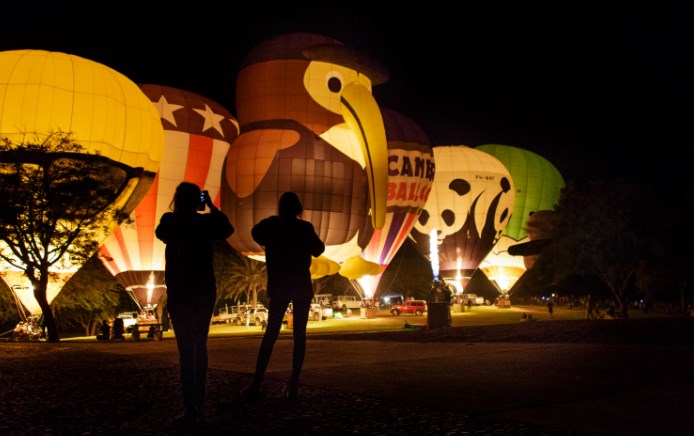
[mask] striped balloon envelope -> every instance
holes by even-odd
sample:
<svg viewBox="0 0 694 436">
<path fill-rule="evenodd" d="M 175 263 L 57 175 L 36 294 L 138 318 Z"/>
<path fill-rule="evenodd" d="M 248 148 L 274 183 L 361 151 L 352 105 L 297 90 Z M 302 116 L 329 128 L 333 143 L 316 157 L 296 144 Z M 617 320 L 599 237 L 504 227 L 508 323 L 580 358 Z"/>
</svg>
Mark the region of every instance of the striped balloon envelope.
<svg viewBox="0 0 694 436">
<path fill-rule="evenodd" d="M 141 308 L 157 306 L 165 294 L 164 270 L 165 266 L 165 245 L 155 237 L 155 229 L 162 214 L 168 211 L 177 185 L 184 181 L 194 183 L 209 192 L 214 204 L 219 205 L 221 172 L 225 157 L 231 143 L 238 134 L 238 123 L 228 110 L 212 100 L 191 92 L 161 85 L 145 84 L 140 87 L 159 111 L 165 135 L 164 148 L 160 167 L 152 186 L 131 216 L 133 223 L 120 225 L 101 247 L 100 253 L 105 266 L 126 289 Z"/>
<path fill-rule="evenodd" d="M 365 275 L 357 279 L 367 298 L 374 297 L 383 271 L 388 266 L 414 225 L 428 198 L 434 178 L 434 155 L 428 137 L 417 124 L 407 117 L 393 110 L 382 108 L 388 151 L 388 179 L 387 210 L 385 224 L 382 229 L 375 229 L 373 235 L 361 255 L 365 260 L 381 265 L 381 272 L 376 275 Z"/>
</svg>

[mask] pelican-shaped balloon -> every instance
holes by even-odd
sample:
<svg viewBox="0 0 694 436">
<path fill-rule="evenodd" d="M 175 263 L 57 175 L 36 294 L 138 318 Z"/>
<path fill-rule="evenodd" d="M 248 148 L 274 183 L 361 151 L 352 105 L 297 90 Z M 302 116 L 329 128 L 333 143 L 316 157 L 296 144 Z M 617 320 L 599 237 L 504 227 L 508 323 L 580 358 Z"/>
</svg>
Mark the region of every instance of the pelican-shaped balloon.
<svg viewBox="0 0 694 436">
<path fill-rule="evenodd" d="M 309 33 L 293 33 L 274 37 L 256 46 L 247 56 L 237 77 L 236 108 L 241 134 L 231 145 L 222 176 L 221 209 L 230 217 L 237 231 L 228 240 L 239 253 L 260 259 L 264 258 L 263 248 L 256 244 L 251 237 L 251 227 L 265 217 L 276 214 L 278 199 L 283 192 L 294 191 L 300 196 L 304 209 L 303 218 L 311 222 L 326 245 L 325 257 L 339 263 L 352 256 L 358 256 L 369 240 L 374 228 L 382 228 L 385 222 L 388 181 L 388 152 L 382 116 L 371 91 L 372 86 L 387 81 L 387 75 L 374 61 L 331 38 Z"/>
</svg>

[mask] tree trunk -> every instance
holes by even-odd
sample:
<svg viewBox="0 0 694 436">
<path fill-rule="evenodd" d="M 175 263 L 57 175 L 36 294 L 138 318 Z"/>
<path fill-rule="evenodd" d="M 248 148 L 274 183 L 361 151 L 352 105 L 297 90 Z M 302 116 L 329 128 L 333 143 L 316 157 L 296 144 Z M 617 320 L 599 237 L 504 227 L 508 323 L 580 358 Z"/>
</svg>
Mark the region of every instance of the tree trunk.
<svg viewBox="0 0 694 436">
<path fill-rule="evenodd" d="M 44 324 L 47 331 L 47 342 L 60 342 L 60 338 L 57 326 L 57 324 L 46 296 L 47 290 L 47 283 L 41 283 L 36 287 L 34 289 L 34 296 L 38 303 L 42 311 L 44 319 Z"/>
</svg>

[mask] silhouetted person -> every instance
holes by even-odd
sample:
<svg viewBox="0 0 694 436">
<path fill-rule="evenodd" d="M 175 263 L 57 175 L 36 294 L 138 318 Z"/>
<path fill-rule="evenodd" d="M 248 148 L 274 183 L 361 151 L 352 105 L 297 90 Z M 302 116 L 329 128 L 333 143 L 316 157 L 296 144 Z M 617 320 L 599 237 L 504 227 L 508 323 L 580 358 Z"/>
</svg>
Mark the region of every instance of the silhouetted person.
<svg viewBox="0 0 694 436">
<path fill-rule="evenodd" d="M 116 317 L 113 322 L 113 338 L 111 338 L 115 341 L 123 341 L 124 339 L 124 333 L 125 331 L 124 322 L 122 318 Z"/>
<path fill-rule="evenodd" d="M 227 239 L 235 230 L 226 216 L 215 206 L 207 195 L 201 201 L 201 190 L 197 185 L 183 181 L 176 189 L 170 211 L 163 214 L 156 229 L 156 236 L 166 244 L 165 257 L 166 262 L 165 277 L 167 288 L 167 306 L 179 351 L 180 379 L 184 413 L 173 422 L 177 425 L 187 427 L 203 424 L 203 409 L 205 398 L 208 363 L 207 338 L 216 299 L 216 284 L 213 265 L 213 241 Z M 197 213 L 203 204 L 210 208 L 210 214 Z"/>
<path fill-rule="evenodd" d="M 103 341 L 107 341 L 110 340 L 110 327 L 107 320 L 103 320 L 100 326 L 100 334 L 98 338 L 99 339 Z"/>
<path fill-rule="evenodd" d="M 549 299 L 547 305 L 550 318 L 553 318 L 553 311 L 554 303 L 552 299 Z"/>
<path fill-rule="evenodd" d="M 591 294 L 588 294 L 586 298 L 586 318 L 587 320 L 596 318 L 595 317 L 594 311 L 595 309 L 595 303 L 593 299 L 592 298 Z"/>
<path fill-rule="evenodd" d="M 312 257 L 318 257 L 324 252 L 325 246 L 316 233 L 312 224 L 299 218 L 304 209 L 298 197 L 294 192 L 286 192 L 280 197 L 278 205 L 278 215 L 269 217 L 256 224 L 251 231 L 255 241 L 265 248 L 268 280 L 267 289 L 269 300 L 269 320 L 259 350 L 253 383 L 242 392 L 249 398 L 258 397 L 274 345 L 279 335 L 284 315 L 291 301 L 293 308 L 293 350 L 292 371 L 286 390 L 286 398 L 292 400 L 297 397 L 300 374 L 303 364 L 306 346 L 306 329 L 310 307 L 313 297 L 310 270 Z"/>
</svg>

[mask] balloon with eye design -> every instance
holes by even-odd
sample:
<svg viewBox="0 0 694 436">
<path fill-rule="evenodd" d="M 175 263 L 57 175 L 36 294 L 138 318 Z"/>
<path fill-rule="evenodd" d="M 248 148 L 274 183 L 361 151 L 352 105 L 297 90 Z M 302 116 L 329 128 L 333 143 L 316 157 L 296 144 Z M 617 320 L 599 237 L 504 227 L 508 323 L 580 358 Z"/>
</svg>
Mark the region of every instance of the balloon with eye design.
<svg viewBox="0 0 694 436">
<path fill-rule="evenodd" d="M 251 238 L 251 227 L 262 219 L 277 213 L 278 198 L 286 191 L 296 191 L 304 207 L 302 218 L 311 222 L 326 246 L 324 257 L 332 262 L 341 263 L 352 256 L 358 256 L 369 241 L 374 228 L 382 228 L 385 222 L 388 181 L 387 165 L 388 153 L 383 121 L 378 105 L 371 92 L 372 86 L 387 80 L 387 74 L 375 61 L 331 38 L 311 33 L 291 33 L 272 38 L 261 43 L 248 54 L 237 77 L 236 108 L 241 133 L 231 144 L 222 173 L 221 210 L 229 216 L 236 230 L 228 240 L 232 247 L 244 255 L 260 260 L 264 260 L 264 250 Z"/>
</svg>

